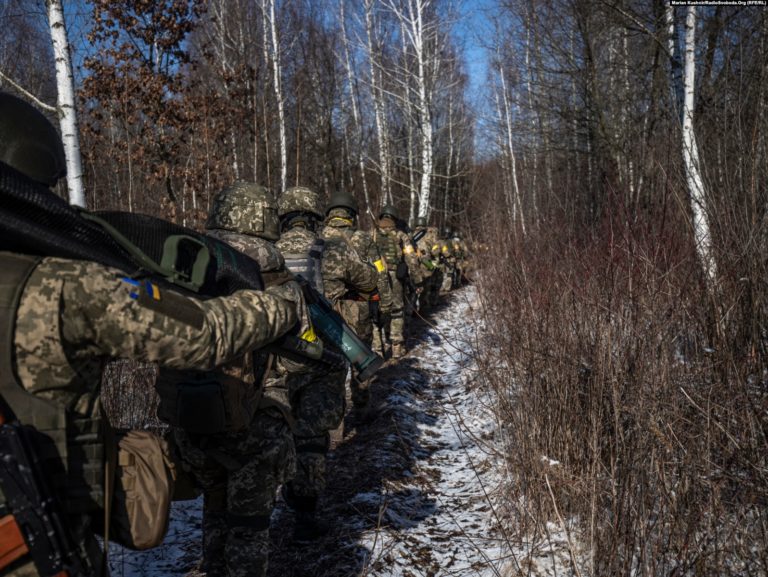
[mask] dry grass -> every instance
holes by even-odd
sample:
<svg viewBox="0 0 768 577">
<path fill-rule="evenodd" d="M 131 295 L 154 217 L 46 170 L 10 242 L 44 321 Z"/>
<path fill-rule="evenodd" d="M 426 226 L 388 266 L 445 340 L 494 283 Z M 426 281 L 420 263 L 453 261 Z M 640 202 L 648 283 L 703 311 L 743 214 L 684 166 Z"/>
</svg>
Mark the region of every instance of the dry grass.
<svg viewBox="0 0 768 577">
<path fill-rule="evenodd" d="M 705 289 L 684 226 L 631 226 L 612 222 L 586 240 L 577 241 L 560 232 L 530 235 L 525 243 L 502 231 L 484 258 L 481 290 L 491 335 L 480 360 L 498 395 L 499 418 L 507 429 L 509 465 L 515 482 L 507 486 L 509 513 L 523 534 L 543 533 L 546 521 L 557 521 L 557 513 L 578 523 L 584 575 L 768 575 L 768 388 L 762 327 L 766 297 L 764 262 L 758 251 L 728 258 L 715 299 Z M 544 464 L 542 457 L 559 461 L 557 467 Z"/>
</svg>

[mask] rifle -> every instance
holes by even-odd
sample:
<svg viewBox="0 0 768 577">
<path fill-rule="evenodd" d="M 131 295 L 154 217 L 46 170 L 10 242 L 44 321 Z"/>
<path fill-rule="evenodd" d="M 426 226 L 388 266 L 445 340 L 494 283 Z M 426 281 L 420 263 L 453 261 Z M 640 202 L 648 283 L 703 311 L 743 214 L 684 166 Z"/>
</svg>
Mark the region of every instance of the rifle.
<svg viewBox="0 0 768 577">
<path fill-rule="evenodd" d="M 0 520 L 4 528 L 0 545 L 0 571 L 28 554 L 41 577 L 89 577 L 97 573 L 97 564 L 87 557 L 80 548 L 51 489 L 41 463 L 40 443 L 45 437 L 32 427 L 23 425 L 18 421 L 7 403 L 0 396 L 0 487 L 4 495 L 9 513 Z"/>
</svg>

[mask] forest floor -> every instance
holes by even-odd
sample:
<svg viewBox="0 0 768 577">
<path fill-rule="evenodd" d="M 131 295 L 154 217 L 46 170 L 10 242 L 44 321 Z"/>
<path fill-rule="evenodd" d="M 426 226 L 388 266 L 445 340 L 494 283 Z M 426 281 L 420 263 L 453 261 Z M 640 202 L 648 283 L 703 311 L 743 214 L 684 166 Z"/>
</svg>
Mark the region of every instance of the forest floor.
<svg viewBox="0 0 768 577">
<path fill-rule="evenodd" d="M 374 419 L 356 427 L 349 415 L 327 463 L 329 486 L 321 504 L 321 515 L 332 528 L 326 537 L 310 544 L 292 541 L 294 514 L 279 501 L 273 517 L 270 577 L 400 577 L 550 575 L 569 575 L 565 537 L 555 530 L 550 533 L 545 546 L 515 538 L 499 515 L 499 490 L 505 474 L 503 454 L 490 396 L 482 390 L 473 358 L 481 327 L 473 313 L 478 295 L 470 285 L 452 293 L 428 319 L 416 321 L 412 327 L 408 357 L 387 363 L 371 386 Z M 109 555 L 113 577 L 182 577 L 193 573 L 200 556 L 201 501 L 175 504 L 168 537 L 162 547 L 141 554 L 114 547 Z"/>
</svg>

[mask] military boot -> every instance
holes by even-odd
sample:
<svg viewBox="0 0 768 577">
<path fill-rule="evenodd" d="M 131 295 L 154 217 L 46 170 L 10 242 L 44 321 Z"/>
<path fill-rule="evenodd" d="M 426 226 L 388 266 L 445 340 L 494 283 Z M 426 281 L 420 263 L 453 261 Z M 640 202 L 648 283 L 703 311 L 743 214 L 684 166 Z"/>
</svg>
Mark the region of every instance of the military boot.
<svg viewBox="0 0 768 577">
<path fill-rule="evenodd" d="M 405 355 L 405 347 L 404 343 L 398 343 L 393 343 L 392 348 L 392 359 L 402 359 Z"/>
</svg>

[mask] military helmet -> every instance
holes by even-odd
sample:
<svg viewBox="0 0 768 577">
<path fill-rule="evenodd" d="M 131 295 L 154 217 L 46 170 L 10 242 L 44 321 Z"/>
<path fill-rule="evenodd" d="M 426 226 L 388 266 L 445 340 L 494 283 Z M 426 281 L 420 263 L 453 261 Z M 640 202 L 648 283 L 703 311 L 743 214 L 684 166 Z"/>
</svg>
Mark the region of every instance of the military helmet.
<svg viewBox="0 0 768 577">
<path fill-rule="evenodd" d="M 357 202 L 353 196 L 348 192 L 339 190 L 333 193 L 330 198 L 325 212 L 327 216 L 333 208 L 343 208 L 353 212 L 356 216 L 359 211 Z"/>
<path fill-rule="evenodd" d="M 323 211 L 319 196 L 316 192 L 306 187 L 300 186 L 295 186 L 284 191 L 280 199 L 279 204 L 278 216 L 281 218 L 291 213 L 308 213 L 316 216 L 321 220 L 323 216 Z"/>
<path fill-rule="evenodd" d="M 383 207 L 379 215 L 379 219 L 388 217 L 396 221 L 398 220 L 397 212 L 394 206 L 388 204 Z"/>
<path fill-rule="evenodd" d="M 49 186 L 55 185 L 58 180 L 66 174 L 66 162 L 61 138 L 52 123 L 39 111 L 30 104 L 11 94 L 0 92 L 0 160 L 36 182 Z"/>
<path fill-rule="evenodd" d="M 238 182 L 216 194 L 213 201 L 206 224 L 206 229 L 221 229 L 239 233 L 247 234 L 274 241 L 279 239 L 279 226 L 277 212 L 277 203 L 273 194 L 265 187 L 255 183 L 243 182 Z"/>
<path fill-rule="evenodd" d="M 420 216 L 415 219 L 414 224 L 414 228 L 426 228 L 427 226 L 427 221 L 426 217 Z"/>
</svg>

